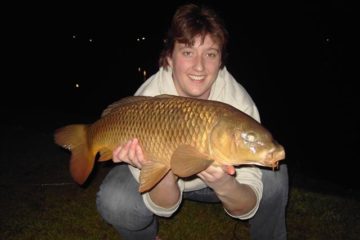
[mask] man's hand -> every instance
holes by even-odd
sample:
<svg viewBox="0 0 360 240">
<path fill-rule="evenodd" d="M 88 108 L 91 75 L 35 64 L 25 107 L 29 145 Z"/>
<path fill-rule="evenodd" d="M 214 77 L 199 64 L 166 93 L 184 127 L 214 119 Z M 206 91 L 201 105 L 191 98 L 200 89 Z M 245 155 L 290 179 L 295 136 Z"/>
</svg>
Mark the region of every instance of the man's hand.
<svg viewBox="0 0 360 240">
<path fill-rule="evenodd" d="M 146 161 L 142 150 L 138 142 L 138 139 L 134 138 L 125 144 L 118 147 L 113 151 L 113 162 L 117 163 L 120 162 L 125 162 L 137 168 L 141 169 L 143 165 Z"/>
<path fill-rule="evenodd" d="M 216 192 L 217 190 L 222 188 L 226 183 L 233 180 L 235 176 L 231 176 L 235 173 L 235 170 L 233 166 L 228 166 L 224 165 L 222 166 L 218 166 L 210 165 L 207 169 L 197 174 L 204 182 Z"/>
</svg>

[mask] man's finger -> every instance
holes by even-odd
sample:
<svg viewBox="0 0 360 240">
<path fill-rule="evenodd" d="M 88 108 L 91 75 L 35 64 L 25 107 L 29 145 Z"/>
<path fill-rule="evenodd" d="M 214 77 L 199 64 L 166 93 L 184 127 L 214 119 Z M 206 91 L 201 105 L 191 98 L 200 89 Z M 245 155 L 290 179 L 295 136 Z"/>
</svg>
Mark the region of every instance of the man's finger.
<svg viewBox="0 0 360 240">
<path fill-rule="evenodd" d="M 223 165 L 222 168 L 224 171 L 225 172 L 230 175 L 234 175 L 235 174 L 235 170 L 234 166 L 230 165 Z"/>
</svg>

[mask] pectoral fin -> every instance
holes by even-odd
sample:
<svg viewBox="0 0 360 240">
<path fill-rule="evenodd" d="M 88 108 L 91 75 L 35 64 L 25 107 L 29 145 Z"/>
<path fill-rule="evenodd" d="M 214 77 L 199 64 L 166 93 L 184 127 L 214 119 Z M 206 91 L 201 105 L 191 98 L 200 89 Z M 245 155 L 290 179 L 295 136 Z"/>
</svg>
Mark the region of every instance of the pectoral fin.
<svg viewBox="0 0 360 240">
<path fill-rule="evenodd" d="M 199 152 L 196 148 L 188 145 L 182 145 L 175 151 L 171 159 L 171 168 L 175 175 L 182 177 L 186 177 L 191 176 L 200 172 L 204 170 L 211 165 L 215 161 L 210 160 L 208 156 L 204 154 Z"/>
<path fill-rule="evenodd" d="M 140 178 L 139 180 L 140 184 L 139 188 L 139 192 L 144 192 L 149 190 L 155 186 L 166 174 L 169 170 L 170 168 L 164 164 L 160 162 L 148 161 L 143 166 L 140 173 Z"/>
</svg>

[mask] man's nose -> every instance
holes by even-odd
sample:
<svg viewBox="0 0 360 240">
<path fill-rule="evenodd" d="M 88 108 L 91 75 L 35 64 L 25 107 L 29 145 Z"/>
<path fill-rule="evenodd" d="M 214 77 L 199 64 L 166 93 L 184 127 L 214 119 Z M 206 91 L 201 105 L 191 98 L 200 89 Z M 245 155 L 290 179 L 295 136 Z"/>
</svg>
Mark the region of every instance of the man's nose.
<svg viewBox="0 0 360 240">
<path fill-rule="evenodd" d="M 195 64 L 194 66 L 197 71 L 202 71 L 204 68 L 204 60 L 202 56 L 201 55 L 197 55 L 199 56 L 196 56 L 195 60 Z"/>
</svg>

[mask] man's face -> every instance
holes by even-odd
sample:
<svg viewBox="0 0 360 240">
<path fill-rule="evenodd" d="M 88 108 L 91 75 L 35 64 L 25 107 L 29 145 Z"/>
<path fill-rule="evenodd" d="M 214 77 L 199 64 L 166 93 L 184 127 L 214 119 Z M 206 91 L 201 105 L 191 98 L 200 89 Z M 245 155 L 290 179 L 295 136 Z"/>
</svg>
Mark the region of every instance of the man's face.
<svg viewBox="0 0 360 240">
<path fill-rule="evenodd" d="M 172 68 L 173 74 L 173 80 L 177 91 L 180 96 L 192 97 L 204 99 L 208 99 L 212 85 L 216 79 L 221 65 L 221 53 L 219 45 L 211 39 L 212 38 L 207 34 L 202 44 L 200 36 L 195 37 L 194 45 L 192 46 L 177 42 L 175 44 L 173 53 L 168 59 L 169 66 Z"/>
</svg>

